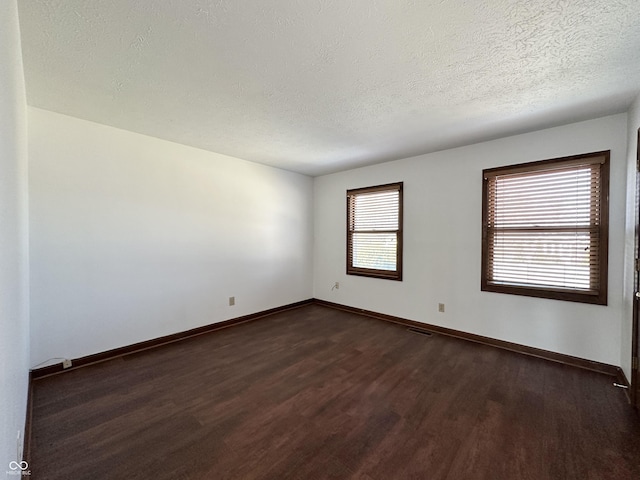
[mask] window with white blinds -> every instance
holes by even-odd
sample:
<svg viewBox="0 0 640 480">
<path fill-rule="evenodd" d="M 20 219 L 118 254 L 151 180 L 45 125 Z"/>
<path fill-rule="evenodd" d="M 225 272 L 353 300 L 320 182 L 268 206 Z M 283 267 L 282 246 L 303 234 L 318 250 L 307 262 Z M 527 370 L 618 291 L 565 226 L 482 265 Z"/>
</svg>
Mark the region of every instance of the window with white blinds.
<svg viewBox="0 0 640 480">
<path fill-rule="evenodd" d="M 402 280 L 402 192 L 403 182 L 391 184 L 350 190 L 347 191 L 347 274 L 359 275 L 398 280 Z"/>
<path fill-rule="evenodd" d="M 484 170 L 483 199 L 483 221 L 482 290 L 600 304 L 607 303 L 608 201 L 609 151 L 506 167 Z"/>
</svg>

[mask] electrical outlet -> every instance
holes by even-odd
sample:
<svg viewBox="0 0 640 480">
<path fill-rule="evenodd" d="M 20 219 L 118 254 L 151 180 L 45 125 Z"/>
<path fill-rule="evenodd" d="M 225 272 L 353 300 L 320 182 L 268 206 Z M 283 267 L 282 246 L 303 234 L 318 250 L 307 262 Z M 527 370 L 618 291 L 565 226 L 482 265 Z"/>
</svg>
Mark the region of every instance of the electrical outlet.
<svg viewBox="0 0 640 480">
<path fill-rule="evenodd" d="M 445 304 L 443 303 L 439 303 L 438 306 L 438 311 L 442 313 L 446 312 L 445 311 Z"/>
<path fill-rule="evenodd" d="M 63 369 L 66 369 L 72 367 L 72 361 L 69 359 L 64 359 L 62 363 L 63 365 Z"/>
<path fill-rule="evenodd" d="M 233 297 L 229 297 L 229 306 L 234 306 L 235 304 L 235 296 L 231 296 Z"/>
</svg>

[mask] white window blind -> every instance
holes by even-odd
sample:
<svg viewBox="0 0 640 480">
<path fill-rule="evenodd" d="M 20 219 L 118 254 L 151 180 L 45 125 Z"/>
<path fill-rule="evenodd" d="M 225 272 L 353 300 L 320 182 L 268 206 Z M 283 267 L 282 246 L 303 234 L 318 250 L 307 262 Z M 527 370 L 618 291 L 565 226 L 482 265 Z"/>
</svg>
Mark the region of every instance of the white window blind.
<svg viewBox="0 0 640 480">
<path fill-rule="evenodd" d="M 606 268 L 606 249 L 602 246 L 606 215 L 604 204 L 606 200 L 602 171 L 607 156 L 599 154 L 594 156 L 572 158 L 564 162 L 536 163 L 534 168 L 516 167 L 485 173 L 485 225 L 483 250 L 484 280 L 485 285 L 572 292 L 597 297 L 606 287 L 602 268 Z"/>
<path fill-rule="evenodd" d="M 347 191 L 348 238 L 347 255 L 347 273 L 398 279 L 401 273 L 401 209 L 402 183 Z"/>
</svg>

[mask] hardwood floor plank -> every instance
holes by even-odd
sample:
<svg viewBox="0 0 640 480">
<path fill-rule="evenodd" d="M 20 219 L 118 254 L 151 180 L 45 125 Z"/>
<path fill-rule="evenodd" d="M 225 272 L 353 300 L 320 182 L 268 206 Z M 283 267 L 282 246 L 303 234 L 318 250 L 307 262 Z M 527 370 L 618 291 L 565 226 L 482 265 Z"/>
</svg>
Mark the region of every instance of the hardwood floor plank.
<svg viewBox="0 0 640 480">
<path fill-rule="evenodd" d="M 248 323 L 52 376 L 34 380 L 30 470 L 34 479 L 293 479 L 348 479 L 373 480 L 406 479 L 455 480 L 640 479 L 640 420 L 610 376 L 443 335 L 420 336 L 401 326 L 318 305 L 309 305 Z"/>
</svg>

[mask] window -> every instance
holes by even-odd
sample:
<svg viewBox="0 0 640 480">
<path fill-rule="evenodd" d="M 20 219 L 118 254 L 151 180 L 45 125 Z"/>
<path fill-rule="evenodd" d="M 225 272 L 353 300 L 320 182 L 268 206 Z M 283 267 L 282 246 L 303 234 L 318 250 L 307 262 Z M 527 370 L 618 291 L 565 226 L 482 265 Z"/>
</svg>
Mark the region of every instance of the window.
<svg viewBox="0 0 640 480">
<path fill-rule="evenodd" d="M 607 300 L 609 151 L 483 170 L 482 290 L 605 305 Z"/>
<path fill-rule="evenodd" d="M 358 275 L 397 280 L 402 280 L 402 210 L 403 182 L 391 184 L 357 189 L 347 191 L 347 274 Z"/>
</svg>

